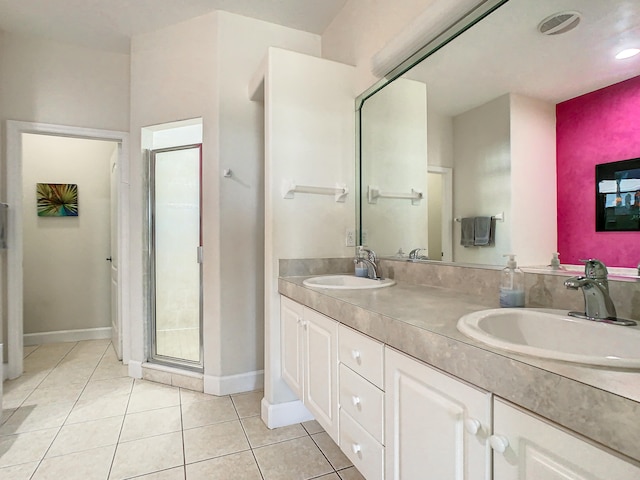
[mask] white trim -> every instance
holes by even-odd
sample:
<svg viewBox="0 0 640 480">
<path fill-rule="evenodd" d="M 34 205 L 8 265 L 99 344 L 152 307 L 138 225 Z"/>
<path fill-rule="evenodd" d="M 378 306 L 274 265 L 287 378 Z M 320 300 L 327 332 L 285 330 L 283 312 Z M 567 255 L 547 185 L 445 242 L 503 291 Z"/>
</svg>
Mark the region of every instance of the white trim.
<svg viewBox="0 0 640 480">
<path fill-rule="evenodd" d="M 262 389 L 264 385 L 264 370 L 249 372 L 241 374 L 220 377 L 204 374 L 204 393 L 220 396 Z"/>
<path fill-rule="evenodd" d="M 112 334 L 112 327 L 101 327 L 99 328 L 65 330 L 46 332 L 32 333 L 23 335 L 23 346 L 29 346 L 49 343 L 66 342 L 74 342 L 88 340 L 110 339 Z"/>
<path fill-rule="evenodd" d="M 271 429 L 291 425 L 308 421 L 314 420 L 313 416 L 300 400 L 277 404 L 270 404 L 265 397 L 261 402 L 261 417 L 264 423 Z"/>
<path fill-rule="evenodd" d="M 133 360 L 129 360 L 128 367 L 128 376 L 134 378 L 141 379 L 142 377 L 142 368 L 143 362 Z"/>
<path fill-rule="evenodd" d="M 130 356 L 129 334 L 130 330 L 129 303 L 130 278 L 129 243 L 130 230 L 129 219 L 129 132 L 114 131 L 48 124 L 6 120 L 6 146 L 7 172 L 6 187 L 8 208 L 7 291 L 7 319 L 8 378 L 18 378 L 23 372 L 23 273 L 22 176 L 22 134 L 27 133 L 112 141 L 118 142 L 118 157 L 120 181 L 118 187 L 118 257 L 120 261 L 118 272 L 118 300 L 121 306 L 120 332 L 123 345 L 123 363 L 128 363 Z"/>
<path fill-rule="evenodd" d="M 442 177 L 442 250 L 442 261 L 449 262 L 453 261 L 453 178 L 453 169 L 449 167 L 433 166 L 428 165 L 427 169 L 428 173 L 440 174 Z"/>
</svg>

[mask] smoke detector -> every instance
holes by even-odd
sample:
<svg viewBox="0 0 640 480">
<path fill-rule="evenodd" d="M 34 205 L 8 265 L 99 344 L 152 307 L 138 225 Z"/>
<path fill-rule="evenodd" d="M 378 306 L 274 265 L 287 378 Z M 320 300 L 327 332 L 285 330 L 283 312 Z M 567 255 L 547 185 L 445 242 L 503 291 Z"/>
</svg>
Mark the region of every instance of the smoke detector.
<svg viewBox="0 0 640 480">
<path fill-rule="evenodd" d="M 538 31 L 545 35 L 556 35 L 565 33 L 577 27 L 581 20 L 581 13 L 574 11 L 565 11 L 556 13 L 544 19 L 538 26 Z"/>
</svg>

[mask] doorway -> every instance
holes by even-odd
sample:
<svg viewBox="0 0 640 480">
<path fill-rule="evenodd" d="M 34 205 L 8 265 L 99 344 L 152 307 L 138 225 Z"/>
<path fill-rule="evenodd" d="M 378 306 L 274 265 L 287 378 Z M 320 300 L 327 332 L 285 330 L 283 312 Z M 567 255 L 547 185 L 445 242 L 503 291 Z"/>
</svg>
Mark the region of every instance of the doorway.
<svg viewBox="0 0 640 480">
<path fill-rule="evenodd" d="M 114 157 L 115 184 L 112 189 L 116 193 L 117 233 L 117 245 L 114 250 L 118 258 L 126 258 L 126 247 L 129 237 L 129 227 L 127 219 L 128 203 L 128 132 L 122 132 L 7 120 L 7 194 L 8 212 L 7 231 L 7 361 L 6 378 L 17 378 L 23 373 L 24 316 L 24 221 L 23 208 L 24 201 L 23 182 L 23 134 L 31 134 L 117 142 L 117 153 Z M 128 298 L 126 294 L 129 289 L 129 262 L 123 262 L 122 266 L 111 277 L 115 277 L 113 297 L 116 328 L 111 330 L 114 346 L 121 355 L 125 364 L 129 359 L 128 336 Z M 108 292 L 103 292 L 105 296 L 109 297 Z M 102 257 L 101 261 L 105 261 L 107 257 Z"/>
<path fill-rule="evenodd" d="M 453 256 L 453 235 L 453 183 L 452 178 L 453 172 L 451 167 L 428 166 L 428 222 L 428 259 L 433 260 L 440 260 L 451 263 Z"/>
</svg>

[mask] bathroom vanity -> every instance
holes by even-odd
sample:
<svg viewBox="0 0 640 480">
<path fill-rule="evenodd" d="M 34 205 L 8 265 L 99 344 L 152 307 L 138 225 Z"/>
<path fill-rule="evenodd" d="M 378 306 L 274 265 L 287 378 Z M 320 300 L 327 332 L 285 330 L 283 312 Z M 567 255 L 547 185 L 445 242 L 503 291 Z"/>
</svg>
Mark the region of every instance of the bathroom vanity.
<svg viewBox="0 0 640 480">
<path fill-rule="evenodd" d="M 304 277 L 283 277 L 278 281 L 282 307 L 281 326 L 283 378 L 367 480 L 432 478 L 511 479 L 592 478 L 630 480 L 640 477 L 640 372 L 592 367 L 501 352 L 466 337 L 456 330 L 456 321 L 467 313 L 494 307 L 492 301 L 482 302 L 479 296 L 457 290 L 399 282 L 394 287 L 375 290 L 325 290 L 303 286 Z"/>
</svg>

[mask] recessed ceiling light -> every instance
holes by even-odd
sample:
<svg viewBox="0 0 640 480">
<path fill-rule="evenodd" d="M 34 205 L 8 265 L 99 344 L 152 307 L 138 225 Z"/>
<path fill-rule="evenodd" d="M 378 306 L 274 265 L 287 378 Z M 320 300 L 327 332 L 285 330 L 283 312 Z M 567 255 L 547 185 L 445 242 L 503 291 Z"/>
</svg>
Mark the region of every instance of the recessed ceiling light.
<svg viewBox="0 0 640 480">
<path fill-rule="evenodd" d="M 626 49 L 619 52 L 615 57 L 617 59 L 624 59 L 632 57 L 640 53 L 640 49 L 636 48 L 629 48 L 631 49 Z"/>
</svg>

